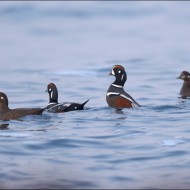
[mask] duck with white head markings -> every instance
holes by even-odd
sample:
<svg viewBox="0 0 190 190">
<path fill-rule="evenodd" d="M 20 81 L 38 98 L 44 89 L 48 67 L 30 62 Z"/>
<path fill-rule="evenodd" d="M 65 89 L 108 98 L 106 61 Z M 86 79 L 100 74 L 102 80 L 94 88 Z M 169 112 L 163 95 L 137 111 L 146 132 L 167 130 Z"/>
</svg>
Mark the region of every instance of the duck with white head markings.
<svg viewBox="0 0 190 190">
<path fill-rule="evenodd" d="M 123 88 L 125 83 L 127 79 L 127 75 L 125 70 L 123 66 L 119 65 L 114 65 L 112 68 L 111 72 L 109 74 L 113 76 L 115 76 L 115 80 L 110 86 L 107 91 L 106 98 L 106 100 L 109 106 L 118 109 L 120 109 L 133 107 L 140 106 L 129 94 L 125 92 Z"/>
<path fill-rule="evenodd" d="M 47 112 L 60 113 L 71 111 L 78 110 L 82 110 L 84 109 L 84 105 L 90 100 L 88 100 L 85 102 L 81 104 L 80 103 L 70 102 L 66 102 L 58 103 L 58 91 L 56 85 L 54 83 L 50 83 L 47 85 L 47 89 L 46 92 L 48 92 L 49 96 L 49 102 L 46 108 L 45 109 Z"/>
</svg>

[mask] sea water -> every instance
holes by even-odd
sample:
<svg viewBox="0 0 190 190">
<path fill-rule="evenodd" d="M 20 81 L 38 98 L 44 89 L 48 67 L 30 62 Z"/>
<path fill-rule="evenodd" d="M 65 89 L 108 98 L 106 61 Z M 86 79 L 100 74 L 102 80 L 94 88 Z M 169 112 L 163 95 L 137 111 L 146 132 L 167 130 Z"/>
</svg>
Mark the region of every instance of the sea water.
<svg viewBox="0 0 190 190">
<path fill-rule="evenodd" d="M 0 189 L 21 188 L 27 189 L 48 188 L 77 188 L 81 189 L 106 188 L 147 188 L 190 188 L 190 127 L 189 123 L 190 107 L 190 100 L 178 98 L 183 81 L 176 79 L 183 70 L 190 70 L 190 44 L 189 40 L 190 28 L 190 2 L 138 1 L 40 1 L 31 1 L 11 2 L 1 1 L 0 6 L 0 90 L 7 94 L 10 108 L 29 107 L 46 107 L 49 100 L 46 90 L 48 83 L 52 82 L 56 84 L 59 94 L 59 102 L 70 101 L 81 103 L 89 99 L 84 110 L 69 112 L 61 114 L 45 113 L 40 116 L 28 116 L 17 120 L 1 121 L 0 140 Z M 124 88 L 142 107 L 138 108 L 124 109 L 119 112 L 109 107 L 106 102 L 106 92 L 110 84 L 114 81 L 114 77 L 108 75 L 114 64 L 119 64 L 125 67 L 127 74 L 127 81 Z"/>
</svg>

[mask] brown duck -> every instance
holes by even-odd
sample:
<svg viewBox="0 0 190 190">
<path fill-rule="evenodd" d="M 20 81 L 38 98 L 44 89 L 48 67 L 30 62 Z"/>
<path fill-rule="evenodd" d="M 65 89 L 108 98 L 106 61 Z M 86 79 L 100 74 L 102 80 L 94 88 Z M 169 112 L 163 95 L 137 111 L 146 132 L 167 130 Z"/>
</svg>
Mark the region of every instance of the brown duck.
<svg viewBox="0 0 190 190">
<path fill-rule="evenodd" d="M 181 98 L 185 98 L 190 97 L 190 73 L 187 71 L 182 71 L 179 77 L 176 78 L 181 79 L 184 81 L 182 87 L 180 91 Z"/>
<path fill-rule="evenodd" d="M 0 120 L 13 120 L 18 119 L 25 116 L 30 115 L 38 115 L 42 114 L 42 113 L 44 109 L 38 108 L 22 108 L 10 109 L 8 106 L 8 99 L 5 93 L 1 92 L 0 93 Z"/>
</svg>

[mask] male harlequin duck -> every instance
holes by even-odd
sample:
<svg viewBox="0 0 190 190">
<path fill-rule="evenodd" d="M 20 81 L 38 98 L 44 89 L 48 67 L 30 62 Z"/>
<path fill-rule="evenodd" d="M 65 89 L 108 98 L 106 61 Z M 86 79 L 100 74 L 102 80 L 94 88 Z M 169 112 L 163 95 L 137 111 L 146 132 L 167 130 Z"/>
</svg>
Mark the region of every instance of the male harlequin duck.
<svg viewBox="0 0 190 190">
<path fill-rule="evenodd" d="M 30 115 L 37 115 L 42 114 L 43 110 L 44 109 L 38 108 L 24 108 L 10 109 L 8 106 L 8 99 L 6 95 L 2 92 L 0 92 L 0 120 L 9 120 L 18 119 L 25 116 Z"/>
<path fill-rule="evenodd" d="M 121 109 L 125 108 L 138 107 L 140 106 L 129 94 L 125 92 L 123 88 L 125 83 L 127 79 L 127 75 L 123 66 L 119 65 L 114 65 L 109 75 L 111 75 L 115 76 L 116 79 L 115 80 L 110 86 L 108 89 L 106 96 L 106 100 L 109 106 L 120 110 Z"/>
<path fill-rule="evenodd" d="M 47 107 L 44 109 L 48 112 L 58 113 L 72 111 L 78 110 L 82 110 L 84 109 L 84 105 L 90 100 L 88 100 L 81 104 L 73 102 L 68 102 L 58 103 L 58 91 L 56 85 L 53 83 L 49 83 L 47 87 L 46 93 L 47 91 L 49 95 L 49 103 Z"/>
<path fill-rule="evenodd" d="M 185 98 L 190 97 L 190 73 L 187 71 L 182 71 L 179 77 L 176 78 L 181 79 L 184 81 L 183 84 L 183 85 L 180 91 L 181 98 Z"/>
</svg>

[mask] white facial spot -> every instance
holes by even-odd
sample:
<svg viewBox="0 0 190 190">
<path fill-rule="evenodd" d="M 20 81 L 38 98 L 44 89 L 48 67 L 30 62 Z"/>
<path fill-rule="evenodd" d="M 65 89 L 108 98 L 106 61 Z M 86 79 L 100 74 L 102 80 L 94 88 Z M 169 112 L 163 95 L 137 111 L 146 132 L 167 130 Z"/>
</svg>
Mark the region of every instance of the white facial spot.
<svg viewBox="0 0 190 190">
<path fill-rule="evenodd" d="M 123 81 L 124 74 L 122 74 L 121 81 Z"/>
<path fill-rule="evenodd" d="M 51 91 L 51 88 L 48 90 Z"/>
<path fill-rule="evenodd" d="M 77 109 L 77 107 L 74 108 Z"/>
<path fill-rule="evenodd" d="M 188 78 L 190 78 L 190 75 L 188 75 Z"/>
<path fill-rule="evenodd" d="M 115 75 L 115 73 L 113 69 L 112 70 L 112 75 Z"/>
<path fill-rule="evenodd" d="M 4 99 L 4 97 L 1 97 L 1 99 Z"/>
<path fill-rule="evenodd" d="M 53 98 L 53 92 L 52 90 L 50 97 Z"/>
<path fill-rule="evenodd" d="M 120 69 L 118 72 L 119 73 L 121 73 Z"/>
</svg>

